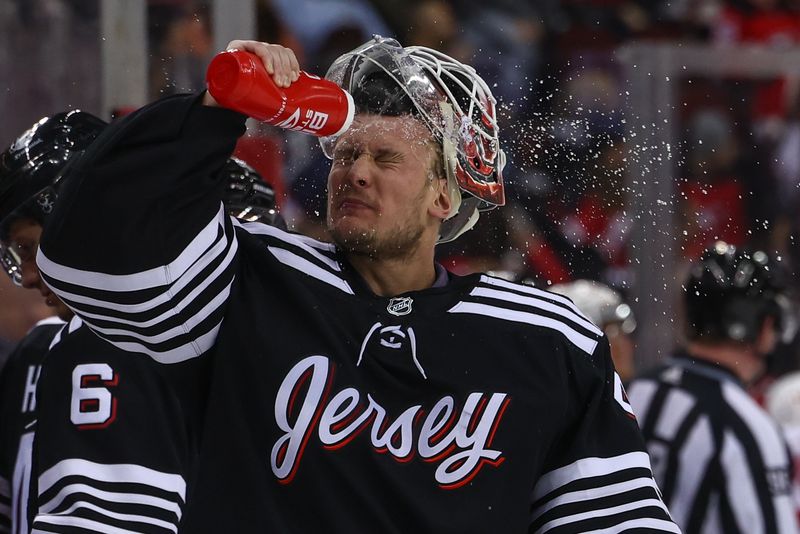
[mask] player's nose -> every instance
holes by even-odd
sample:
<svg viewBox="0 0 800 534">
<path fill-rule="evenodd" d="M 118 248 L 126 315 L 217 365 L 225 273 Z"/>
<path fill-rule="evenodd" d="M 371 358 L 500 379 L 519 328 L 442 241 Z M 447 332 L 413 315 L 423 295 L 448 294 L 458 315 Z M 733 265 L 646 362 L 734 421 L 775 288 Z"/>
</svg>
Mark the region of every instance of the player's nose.
<svg viewBox="0 0 800 534">
<path fill-rule="evenodd" d="M 372 182 L 374 178 L 374 162 L 371 156 L 367 153 L 363 153 L 354 160 L 350 166 L 345 176 L 345 180 L 348 185 L 359 188 L 363 188 L 369 186 Z"/>
</svg>

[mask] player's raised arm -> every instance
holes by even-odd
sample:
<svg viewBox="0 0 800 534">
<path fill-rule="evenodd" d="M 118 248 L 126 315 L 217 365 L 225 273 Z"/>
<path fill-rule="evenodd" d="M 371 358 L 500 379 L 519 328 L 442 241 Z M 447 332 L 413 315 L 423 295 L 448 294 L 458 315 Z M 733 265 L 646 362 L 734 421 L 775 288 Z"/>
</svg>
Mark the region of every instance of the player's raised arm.
<svg viewBox="0 0 800 534">
<path fill-rule="evenodd" d="M 96 333 L 124 350 L 145 353 L 161 363 L 174 363 L 198 356 L 211 347 L 221 324 L 224 306 L 233 283 L 237 245 L 233 227 L 220 202 L 224 185 L 218 175 L 245 129 L 246 116 L 227 109 L 202 105 L 203 95 L 185 95 L 162 99 L 109 126 L 107 130 L 67 171 L 55 211 L 43 235 L 37 260 L 43 277 L 64 302 L 74 309 Z M 282 47 L 267 47 L 266 53 L 279 84 L 289 80 L 291 71 L 284 63 Z"/>
</svg>

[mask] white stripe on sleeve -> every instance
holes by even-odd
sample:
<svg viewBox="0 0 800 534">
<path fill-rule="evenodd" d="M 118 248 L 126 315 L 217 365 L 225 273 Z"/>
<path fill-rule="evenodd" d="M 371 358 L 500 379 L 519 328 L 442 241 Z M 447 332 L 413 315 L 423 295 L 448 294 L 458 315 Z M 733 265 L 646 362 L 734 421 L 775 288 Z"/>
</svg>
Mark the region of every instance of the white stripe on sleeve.
<svg viewBox="0 0 800 534">
<path fill-rule="evenodd" d="M 603 332 L 598 329 L 594 324 L 584 318 L 580 315 L 573 313 L 563 307 L 542 299 L 523 296 L 515 293 L 482 287 L 476 287 L 470 293 L 470 295 L 505 301 L 532 307 L 558 315 L 579 325 L 598 336 L 602 336 Z"/>
<path fill-rule="evenodd" d="M 138 291 L 171 284 L 185 273 L 205 252 L 217 239 L 219 229 L 227 216 L 221 204 L 218 212 L 179 255 L 176 259 L 168 264 L 137 273 L 117 275 L 81 270 L 59 264 L 46 257 L 40 248 L 37 255 L 37 264 L 42 271 L 52 278 L 83 287 L 99 290 L 118 292 Z"/>
<path fill-rule="evenodd" d="M 77 475 L 103 482 L 122 483 L 133 483 L 147 485 L 166 491 L 175 493 L 185 501 L 186 483 L 180 475 L 163 472 L 135 464 L 102 464 L 83 459 L 77 459 L 73 458 L 60 461 L 40 475 L 38 481 L 38 492 L 40 496 L 60 480 L 69 476 Z"/>
<path fill-rule="evenodd" d="M 571 482 L 578 479 L 607 475 L 621 470 L 635 468 L 644 468 L 650 470 L 649 458 L 646 452 L 635 451 L 614 457 L 606 458 L 593 457 L 580 459 L 573 463 L 554 470 L 540 477 L 534 489 L 533 496 L 534 501 Z"/>
<path fill-rule="evenodd" d="M 353 290 L 345 280 L 338 276 L 320 267 L 308 260 L 288 250 L 277 247 L 269 246 L 268 249 L 280 262 L 334 287 L 348 294 L 354 294 Z"/>
<path fill-rule="evenodd" d="M 543 327 L 558 331 L 565 335 L 568 340 L 578 348 L 591 355 L 598 345 L 598 341 L 580 333 L 561 321 L 527 312 L 518 311 L 474 302 L 460 302 L 447 311 L 451 313 L 463 313 L 487 316 L 499 319 Z"/>
</svg>

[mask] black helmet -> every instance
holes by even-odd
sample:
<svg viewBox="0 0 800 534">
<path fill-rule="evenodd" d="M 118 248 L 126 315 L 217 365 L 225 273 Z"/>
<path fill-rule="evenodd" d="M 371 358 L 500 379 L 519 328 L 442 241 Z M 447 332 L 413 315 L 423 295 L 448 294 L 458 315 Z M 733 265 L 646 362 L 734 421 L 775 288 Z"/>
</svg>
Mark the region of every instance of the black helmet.
<svg viewBox="0 0 800 534">
<path fill-rule="evenodd" d="M 717 242 L 714 246 L 705 251 L 699 262 L 692 266 L 685 288 L 687 323 L 690 338 L 717 341 L 753 342 L 757 338 L 765 319 L 770 316 L 774 318 L 784 342 L 789 342 L 796 331 L 796 320 L 791 310 L 780 264 L 772 259 L 764 251 L 746 252 L 724 242 Z"/>
<path fill-rule="evenodd" d="M 262 222 L 269 225 L 285 228 L 285 223 L 277 211 L 274 190 L 252 167 L 240 159 L 231 157 L 222 170 L 222 177 L 226 182 L 226 186 L 223 201 L 229 214 L 244 222 Z"/>
<path fill-rule="evenodd" d="M 8 247 L 8 233 L 13 222 L 21 218 L 29 218 L 43 225 L 51 211 L 57 195 L 59 183 L 67 163 L 77 154 L 86 149 L 107 125 L 104 121 L 88 113 L 77 110 L 72 110 L 41 119 L 14 141 L 0 156 L 0 264 L 16 284 L 21 281 L 20 260 L 12 247 Z"/>
</svg>

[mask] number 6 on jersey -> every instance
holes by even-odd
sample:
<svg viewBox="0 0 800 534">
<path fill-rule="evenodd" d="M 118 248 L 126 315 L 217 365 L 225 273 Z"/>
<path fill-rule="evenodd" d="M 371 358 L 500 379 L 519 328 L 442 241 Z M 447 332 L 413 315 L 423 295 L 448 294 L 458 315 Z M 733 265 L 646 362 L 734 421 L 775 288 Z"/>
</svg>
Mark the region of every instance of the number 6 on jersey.
<svg viewBox="0 0 800 534">
<path fill-rule="evenodd" d="M 70 420 L 82 430 L 105 428 L 115 420 L 116 416 L 117 400 L 107 388 L 118 385 L 118 376 L 109 365 L 101 363 L 82 364 L 75 367 L 72 374 L 72 393 L 70 409 Z"/>
</svg>

